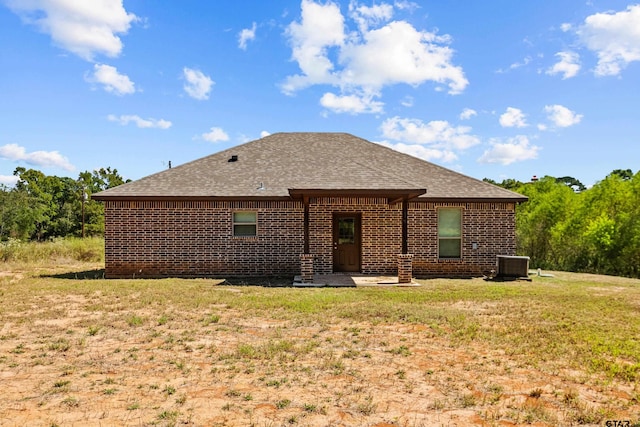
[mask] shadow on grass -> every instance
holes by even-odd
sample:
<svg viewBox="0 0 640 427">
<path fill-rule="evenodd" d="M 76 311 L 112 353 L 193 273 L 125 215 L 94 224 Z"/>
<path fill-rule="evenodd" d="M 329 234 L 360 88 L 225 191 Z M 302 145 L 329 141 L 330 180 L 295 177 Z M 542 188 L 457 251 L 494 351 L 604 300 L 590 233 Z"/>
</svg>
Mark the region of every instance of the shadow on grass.
<svg viewBox="0 0 640 427">
<path fill-rule="evenodd" d="M 63 279 L 82 280 L 92 280 L 105 279 L 105 269 L 95 269 L 93 270 L 79 271 L 73 272 L 69 272 L 57 274 L 44 274 L 40 277 Z"/>
<path fill-rule="evenodd" d="M 292 287 L 293 279 L 291 276 L 270 276 L 266 277 L 235 277 L 227 278 L 221 283 L 218 285 L 245 286 L 279 287 Z"/>
<path fill-rule="evenodd" d="M 292 287 L 293 279 L 291 276 L 270 276 L 268 277 L 233 277 L 224 279 L 218 286 L 251 286 L 274 287 Z M 43 274 L 39 277 L 48 278 L 64 279 L 73 280 L 105 280 L 105 268 L 82 271 L 78 271 L 55 274 Z M 168 278 L 164 276 L 160 277 L 133 277 L 130 279 L 145 280 L 154 280 Z M 214 277 L 204 277 L 198 276 L 194 277 L 185 278 L 186 280 L 191 279 L 212 278 Z M 222 278 L 214 278 L 219 281 Z"/>
</svg>

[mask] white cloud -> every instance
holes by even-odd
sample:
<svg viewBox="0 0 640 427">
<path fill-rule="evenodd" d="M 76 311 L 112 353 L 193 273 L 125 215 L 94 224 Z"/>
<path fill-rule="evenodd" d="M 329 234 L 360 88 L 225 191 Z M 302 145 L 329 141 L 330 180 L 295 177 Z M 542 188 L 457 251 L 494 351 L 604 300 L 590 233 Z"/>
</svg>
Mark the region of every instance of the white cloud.
<svg viewBox="0 0 640 427">
<path fill-rule="evenodd" d="M 505 113 L 502 114 L 499 119 L 499 122 L 502 127 L 517 127 L 519 128 L 528 126 L 525 118 L 526 116 L 520 109 L 512 107 L 508 107 Z"/>
<path fill-rule="evenodd" d="M 286 31 L 292 46 L 292 57 L 298 64 L 303 74 L 288 77 L 282 88 L 285 93 L 290 94 L 298 90 L 313 84 L 338 83 L 337 79 L 332 74 L 333 64 L 328 57 L 327 48 L 342 45 L 345 39 L 344 28 L 344 18 L 341 13 L 338 5 L 330 2 L 323 5 L 318 4 L 310 0 L 302 0 L 301 7 L 301 22 L 291 22 Z"/>
<path fill-rule="evenodd" d="M 325 93 L 320 100 L 320 104 L 324 107 L 336 113 L 349 113 L 353 114 L 366 113 L 381 113 L 383 110 L 383 103 L 378 101 L 374 101 L 372 96 L 367 96 L 349 95 L 339 96 L 332 93 Z"/>
<path fill-rule="evenodd" d="M 255 138 L 244 134 L 239 134 L 236 139 L 242 144 L 248 142 L 255 140 L 253 139 Z"/>
<path fill-rule="evenodd" d="M 86 76 L 85 79 L 89 82 L 102 84 L 105 91 L 116 94 L 116 95 L 120 96 L 128 94 L 132 94 L 136 91 L 135 84 L 131 81 L 127 75 L 120 74 L 115 67 L 103 64 L 94 64 L 94 70 L 93 75 Z"/>
<path fill-rule="evenodd" d="M 554 55 L 559 57 L 560 61 L 555 64 L 546 71 L 546 74 L 551 75 L 561 74 L 563 75 L 562 79 L 567 79 L 576 76 L 581 67 L 578 54 L 570 51 L 564 52 L 559 52 Z"/>
<path fill-rule="evenodd" d="M 457 160 L 457 155 L 451 151 L 432 148 L 428 148 L 422 145 L 416 144 L 392 143 L 385 141 L 381 142 L 378 142 L 379 144 L 393 149 L 397 151 L 417 157 L 427 161 L 435 161 L 437 160 L 446 163 L 450 163 Z"/>
<path fill-rule="evenodd" d="M 107 117 L 109 121 L 117 122 L 123 126 L 128 124 L 131 122 L 135 123 L 137 127 L 142 128 L 151 128 L 168 129 L 172 126 L 172 122 L 162 119 L 157 120 L 152 118 L 147 119 L 143 119 L 137 115 L 122 115 L 120 116 L 110 115 Z"/>
<path fill-rule="evenodd" d="M 238 36 L 238 45 L 241 50 L 246 50 L 247 46 L 247 42 L 255 39 L 255 33 L 257 28 L 257 24 L 253 21 L 251 29 L 242 29 Z"/>
<path fill-rule="evenodd" d="M 3 185 L 9 187 L 13 187 L 17 182 L 19 178 L 19 177 L 12 175 L 0 175 L 0 185 Z"/>
<path fill-rule="evenodd" d="M 558 127 L 568 127 L 579 123 L 584 115 L 580 114 L 577 114 L 569 109 L 561 105 L 548 105 L 544 107 L 544 111 L 548 114 L 548 119 L 554 123 Z"/>
<path fill-rule="evenodd" d="M 465 108 L 458 117 L 462 120 L 467 120 L 471 118 L 472 117 L 477 115 L 477 112 L 474 110 L 469 108 Z"/>
<path fill-rule="evenodd" d="M 404 0 L 400 0 L 400 1 L 396 0 L 394 3 L 395 7 L 401 10 L 408 10 L 409 12 L 413 12 L 421 7 L 420 6 L 420 5 L 414 2 Z"/>
<path fill-rule="evenodd" d="M 425 123 L 420 120 L 416 119 L 401 118 L 396 116 L 388 119 L 382 123 L 381 128 L 383 136 L 396 141 L 407 142 L 424 145 L 429 145 L 433 148 L 442 149 L 446 151 L 464 150 L 481 142 L 478 137 L 469 133 L 472 128 L 465 126 L 460 126 L 454 127 L 446 121 L 432 121 Z"/>
<path fill-rule="evenodd" d="M 131 24 L 139 19 L 132 13 L 128 13 L 124 8 L 122 0 L 74 1 L 66 0 L 4 0 L 8 7 L 23 18 L 25 22 L 35 25 L 43 32 L 50 35 L 54 43 L 64 49 L 71 52 L 88 61 L 93 61 L 95 54 L 103 54 L 110 57 L 117 57 L 121 52 L 123 46 L 118 34 L 127 34 Z"/>
<path fill-rule="evenodd" d="M 450 94 L 459 94 L 464 90 L 468 83 L 461 68 L 451 65 L 453 52 L 447 45 L 449 37 L 416 30 L 412 25 L 403 21 L 394 21 L 379 29 L 370 30 L 363 35 L 363 43 L 349 43 L 341 49 L 340 60 L 348 65 L 341 74 L 341 80 L 343 84 L 377 88 L 387 85 L 402 83 L 416 85 L 429 81 L 448 85 Z"/>
<path fill-rule="evenodd" d="M 567 32 L 571 30 L 573 28 L 572 24 L 568 23 L 564 23 L 562 24 L 561 24 L 560 28 L 563 32 Z"/>
<path fill-rule="evenodd" d="M 387 22 L 393 17 L 393 6 L 389 4 L 383 3 L 369 7 L 363 5 L 359 5 L 356 1 L 352 0 L 349 5 L 349 10 L 351 18 L 356 22 L 361 32 L 366 32 L 371 25 L 378 25 L 382 23 Z"/>
<path fill-rule="evenodd" d="M 229 137 L 227 133 L 221 128 L 217 127 L 212 127 L 209 132 L 201 135 L 201 138 L 209 142 L 213 143 L 223 141 L 228 141 Z"/>
<path fill-rule="evenodd" d="M 207 100 L 212 87 L 215 82 L 208 76 L 204 74 L 199 70 L 183 67 L 183 76 L 186 81 L 184 88 L 185 92 L 191 97 L 198 100 Z"/>
<path fill-rule="evenodd" d="M 537 158 L 540 147 L 531 144 L 526 136 L 520 135 L 513 138 L 509 138 L 504 144 L 497 139 L 490 141 L 491 148 L 485 151 L 482 156 L 477 160 L 481 163 L 498 163 L 504 165 L 508 165 L 512 163 Z"/>
<path fill-rule="evenodd" d="M 531 56 L 526 56 L 523 60 L 522 62 L 516 62 L 511 64 L 506 70 L 504 69 L 498 69 L 496 72 L 500 74 L 506 73 L 512 70 L 519 69 L 517 68 L 523 67 L 529 64 L 532 60 Z"/>
<path fill-rule="evenodd" d="M 271 133 L 267 131 L 263 131 L 260 133 L 260 137 L 263 138 L 268 136 L 272 134 Z"/>
<path fill-rule="evenodd" d="M 512 63 L 509 67 L 510 70 L 514 70 L 515 69 L 520 68 L 529 64 L 532 60 L 531 56 L 526 56 L 523 60 L 522 62 L 518 62 Z"/>
<path fill-rule="evenodd" d="M 597 76 L 617 75 L 631 62 L 640 60 L 640 5 L 629 5 L 625 11 L 606 13 L 598 13 L 587 17 L 582 25 L 575 30 L 577 34 L 588 49 L 596 53 L 599 60 L 594 72 Z"/>
<path fill-rule="evenodd" d="M 70 171 L 74 171 L 75 167 L 69 162 L 67 158 L 61 155 L 56 151 L 42 151 L 26 152 L 25 148 L 16 144 L 8 144 L 0 147 L 0 157 L 12 161 L 17 162 L 21 161 L 34 166 L 43 167 L 58 167 Z"/>
<path fill-rule="evenodd" d="M 354 1 L 349 4 L 350 16 L 355 22 L 357 29 L 349 29 L 338 5 L 330 1 L 322 4 L 309 0 L 301 0 L 301 19 L 290 24 L 286 31 L 292 50 L 292 59 L 297 62 L 302 73 L 288 76 L 280 87 L 287 95 L 313 85 L 331 85 L 340 88 L 342 97 L 365 94 L 380 94 L 384 86 L 402 84 L 417 86 L 429 81 L 438 84 L 438 88 L 447 87 L 450 94 L 460 94 L 468 84 L 461 67 L 452 65 L 453 50 L 449 47 L 450 37 L 438 35 L 434 32 L 420 31 L 405 21 L 386 22 L 393 17 L 393 7 L 385 3 L 370 7 L 360 5 Z"/>
<path fill-rule="evenodd" d="M 400 102 L 402 106 L 407 107 L 412 107 L 414 104 L 414 98 L 411 96 L 405 96 Z"/>
</svg>

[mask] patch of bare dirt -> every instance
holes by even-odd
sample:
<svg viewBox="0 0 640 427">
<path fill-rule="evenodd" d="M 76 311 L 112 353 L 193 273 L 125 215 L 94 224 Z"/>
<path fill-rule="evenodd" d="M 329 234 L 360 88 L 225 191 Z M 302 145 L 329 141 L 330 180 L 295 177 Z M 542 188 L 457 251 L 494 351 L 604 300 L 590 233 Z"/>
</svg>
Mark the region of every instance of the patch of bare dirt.
<svg viewBox="0 0 640 427">
<path fill-rule="evenodd" d="M 3 279 L 9 282 L 10 284 L 15 283 L 23 279 L 24 277 L 25 276 L 21 273 L 17 272 L 4 271 L 0 271 L 0 279 Z"/>
<path fill-rule="evenodd" d="M 517 355 L 479 345 L 457 344 L 433 331 L 429 325 L 353 323 L 346 320 L 330 320 L 320 323 L 250 317 L 221 305 L 214 308 L 220 317 L 205 324 L 200 320 L 211 308 L 204 306 L 201 313 L 173 313 L 161 321 L 152 309 L 142 310 L 127 317 L 109 308 L 98 292 L 91 296 L 45 297 L 15 318 L 6 315 L 0 328 L 0 426 L 105 425 L 281 426 L 518 426 L 599 425 L 607 419 L 637 419 L 640 407 L 634 387 L 575 370 L 565 371 L 523 362 Z M 461 309 L 483 312 L 490 306 L 459 304 Z M 105 303 L 105 310 L 95 310 L 96 299 Z"/>
</svg>

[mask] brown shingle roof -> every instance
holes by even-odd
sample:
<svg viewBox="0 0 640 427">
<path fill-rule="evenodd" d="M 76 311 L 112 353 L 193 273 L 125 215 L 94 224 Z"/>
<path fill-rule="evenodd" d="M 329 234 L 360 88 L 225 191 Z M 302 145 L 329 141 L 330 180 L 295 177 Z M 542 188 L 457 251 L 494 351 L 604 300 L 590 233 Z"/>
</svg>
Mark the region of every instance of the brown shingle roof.
<svg viewBox="0 0 640 427">
<path fill-rule="evenodd" d="M 428 190 L 420 199 L 510 200 L 515 202 L 527 200 L 524 196 L 391 149 L 345 133 L 279 133 L 246 143 L 93 195 L 96 200 L 154 198 L 207 198 L 211 197 L 230 198 L 277 198 L 290 196 L 290 190 L 357 190 L 361 192 L 380 190 L 401 190 L 406 191 L 424 189 Z M 237 161 L 228 161 L 233 156 L 237 156 Z"/>
</svg>

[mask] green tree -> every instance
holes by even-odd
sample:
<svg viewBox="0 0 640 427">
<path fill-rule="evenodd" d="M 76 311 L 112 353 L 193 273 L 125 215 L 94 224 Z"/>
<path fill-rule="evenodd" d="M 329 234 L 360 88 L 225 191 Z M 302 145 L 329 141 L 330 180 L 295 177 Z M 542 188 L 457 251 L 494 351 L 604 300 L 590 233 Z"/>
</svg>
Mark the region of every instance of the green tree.
<svg viewBox="0 0 640 427">
<path fill-rule="evenodd" d="M 54 201 L 54 196 L 61 187 L 53 180 L 37 170 L 19 167 L 14 170 L 14 175 L 19 177 L 15 187 L 15 191 L 32 200 L 33 204 L 34 231 L 30 237 L 40 240 L 46 237 L 49 233 L 52 222 L 56 215 L 59 207 Z"/>
<path fill-rule="evenodd" d="M 621 169 L 617 169 L 613 171 L 612 170 L 611 175 L 616 175 L 623 179 L 624 180 L 628 180 L 632 179 L 633 175 L 634 175 L 631 169 L 624 169 L 626 170 Z"/>
<path fill-rule="evenodd" d="M 87 198 L 84 208 L 84 214 L 85 234 L 90 235 L 100 235 L 104 233 L 104 205 L 100 202 L 91 200 L 91 195 L 96 193 L 131 181 L 123 178 L 115 168 L 108 167 L 106 168 L 101 168 L 92 172 L 86 171 L 79 174 L 78 183 L 79 189 L 79 200 L 82 200 L 82 192 L 87 193 Z"/>
<path fill-rule="evenodd" d="M 579 192 L 586 190 L 586 188 L 580 181 L 575 178 L 569 176 L 565 176 L 565 177 L 556 178 L 556 181 L 560 183 L 564 183 L 565 184 L 574 190 L 574 191 Z"/>
<path fill-rule="evenodd" d="M 14 191 L 4 186 L 0 186 L 0 240 L 4 240 L 9 238 L 24 239 L 28 239 L 35 231 L 35 225 L 39 219 L 37 216 L 38 212 L 34 207 L 37 203 L 32 197 L 27 194 Z"/>
<path fill-rule="evenodd" d="M 640 171 L 630 178 L 629 183 L 631 199 L 628 201 L 630 206 L 626 220 L 621 226 L 620 233 L 624 236 L 625 242 L 620 255 L 626 264 L 624 274 L 633 277 L 640 277 Z"/>
<path fill-rule="evenodd" d="M 583 231 L 586 245 L 584 249 L 590 254 L 588 268 L 600 273 L 630 275 L 637 270 L 637 264 L 631 264 L 629 259 L 634 259 L 634 254 L 632 248 L 639 249 L 636 244 L 638 237 L 638 221 L 640 197 L 637 174 L 628 179 L 626 175 L 613 172 L 603 180 L 598 182 L 587 192 L 584 203 L 585 221 L 586 226 Z"/>
<path fill-rule="evenodd" d="M 104 209 L 102 204 L 90 199 L 91 194 L 119 185 L 125 182 L 116 169 L 108 167 L 91 172 L 81 172 L 77 180 L 66 177 L 48 176 L 37 170 L 19 167 L 13 172 L 19 179 L 12 190 L 4 188 L 1 194 L 3 203 L 0 212 L 0 237 L 18 236 L 19 238 L 42 240 L 48 238 L 82 234 L 83 223 L 87 235 L 101 235 L 104 231 Z M 82 199 L 86 193 L 86 199 Z"/>
<path fill-rule="evenodd" d="M 487 182 L 512 191 L 516 191 L 524 185 L 523 183 L 514 179 L 504 179 L 501 183 L 497 183 L 496 181 L 486 178 L 485 177 L 482 181 Z"/>
<path fill-rule="evenodd" d="M 576 195 L 570 187 L 558 182 L 554 177 L 545 176 L 537 181 L 525 184 L 514 190 L 528 197 L 529 201 L 518 206 L 516 217 L 516 226 L 518 253 L 530 256 L 532 265 L 541 268 L 557 268 L 558 264 L 556 260 L 559 250 L 553 238 L 554 232 L 571 213 L 574 208 L 574 199 Z"/>
<path fill-rule="evenodd" d="M 529 201 L 518 206 L 516 219 L 517 223 L 518 253 L 530 256 L 533 267 L 640 277 L 640 172 L 634 175 L 630 170 L 615 170 L 604 179 L 596 183 L 593 187 L 580 190 L 580 182 L 571 177 L 554 178 L 545 177 L 536 182 L 524 184 L 514 190 L 529 197 Z"/>
</svg>

